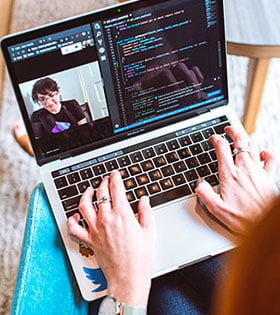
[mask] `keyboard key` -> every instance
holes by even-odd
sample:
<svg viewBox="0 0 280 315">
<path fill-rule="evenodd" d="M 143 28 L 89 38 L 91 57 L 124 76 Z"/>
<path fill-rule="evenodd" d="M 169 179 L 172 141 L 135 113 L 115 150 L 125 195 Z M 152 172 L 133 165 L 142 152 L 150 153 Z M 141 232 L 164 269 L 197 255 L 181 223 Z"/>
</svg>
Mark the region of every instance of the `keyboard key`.
<svg viewBox="0 0 280 315">
<path fill-rule="evenodd" d="M 154 166 L 152 162 L 153 161 L 147 160 L 149 161 L 145 161 L 141 163 L 141 164 L 143 171 L 148 171 L 154 168 Z"/>
<path fill-rule="evenodd" d="M 97 176 L 100 175 L 107 173 L 106 172 L 105 168 L 103 164 L 100 164 L 93 167 L 94 174 Z"/>
<path fill-rule="evenodd" d="M 78 188 L 80 192 L 80 193 L 84 193 L 85 191 L 90 185 L 89 181 L 86 181 L 82 182 L 78 184 Z"/>
<path fill-rule="evenodd" d="M 67 186 L 67 181 L 65 177 L 61 177 L 56 179 L 55 178 L 54 182 L 57 189 L 63 188 L 63 187 Z"/>
<path fill-rule="evenodd" d="M 155 181 L 161 179 L 162 177 L 162 176 L 159 170 L 153 170 L 155 171 L 150 171 L 148 174 L 151 180 L 151 181 Z"/>
<path fill-rule="evenodd" d="M 119 171 L 122 178 L 123 179 L 125 179 L 129 177 L 129 173 L 128 173 L 127 169 L 123 168 L 124 169 L 120 169 Z"/>
<path fill-rule="evenodd" d="M 215 132 L 218 134 L 222 134 L 224 133 L 224 129 L 225 127 L 230 125 L 230 123 L 228 122 L 225 123 L 214 127 Z"/>
<path fill-rule="evenodd" d="M 94 178 L 90 180 L 92 187 L 96 189 L 98 188 L 102 181 L 102 177 L 99 176 L 99 177 Z"/>
<path fill-rule="evenodd" d="M 190 183 L 189 184 L 190 187 L 192 192 L 195 193 L 196 183 L 197 185 L 197 181 L 197 180 Z"/>
<path fill-rule="evenodd" d="M 81 196 L 77 196 L 73 198 L 71 198 L 62 202 L 62 205 L 65 211 L 68 211 L 78 208 Z"/>
<path fill-rule="evenodd" d="M 186 160 L 185 161 L 189 169 L 195 168 L 195 167 L 199 166 L 199 163 L 196 157 L 191 157 L 193 158 L 190 158 Z"/>
<path fill-rule="evenodd" d="M 201 154 L 197 156 L 198 159 L 201 165 L 203 165 L 209 163 L 211 160 L 210 155 L 209 157 L 208 153 L 203 153 L 205 154 Z"/>
<path fill-rule="evenodd" d="M 174 140 L 168 141 L 166 144 L 168 148 L 170 151 L 175 150 L 179 148 L 179 144 L 177 140 L 175 138 Z"/>
<path fill-rule="evenodd" d="M 139 164 L 136 164 L 128 167 L 129 172 L 131 175 L 132 176 L 139 174 L 142 172 Z"/>
<path fill-rule="evenodd" d="M 196 169 L 200 177 L 204 177 L 211 174 L 211 173 L 207 165 L 203 166 L 201 166 Z"/>
<path fill-rule="evenodd" d="M 162 189 L 165 190 L 173 187 L 173 184 L 170 178 L 166 178 L 168 179 L 164 179 L 159 182 Z"/>
<path fill-rule="evenodd" d="M 202 142 L 201 145 L 204 150 L 204 151 L 208 151 L 213 149 L 214 148 L 212 143 L 211 142 L 207 140 L 207 141 Z"/>
<path fill-rule="evenodd" d="M 71 186 L 64 188 L 60 190 L 58 190 L 58 193 L 61 200 L 69 198 L 74 196 L 78 194 L 78 190 L 77 190 L 76 186 Z"/>
<path fill-rule="evenodd" d="M 162 204 L 166 202 L 174 200 L 174 199 L 190 195 L 192 193 L 188 186 L 186 185 L 182 186 L 180 186 L 170 190 L 166 191 L 160 193 L 150 197 L 150 202 L 152 207 Z"/>
<path fill-rule="evenodd" d="M 164 144 L 160 144 L 158 145 L 157 145 L 154 147 L 155 151 L 158 155 L 166 153 L 168 151 L 166 145 Z"/>
<path fill-rule="evenodd" d="M 174 174 L 175 173 L 172 167 L 173 166 L 167 165 L 169 166 L 166 166 L 162 168 L 161 167 L 161 171 L 164 177 L 168 177 Z"/>
<path fill-rule="evenodd" d="M 218 171 L 218 163 L 217 162 L 213 162 L 208 165 L 210 169 L 213 173 L 217 173 Z"/>
<path fill-rule="evenodd" d="M 196 144 L 189 147 L 189 148 L 192 154 L 195 155 L 199 154 L 203 152 L 202 148 L 200 144 Z"/>
<path fill-rule="evenodd" d="M 80 217 L 82 217 L 78 209 L 74 209 L 76 210 L 73 210 L 66 212 L 67 219 L 68 218 L 72 216 L 76 213 L 79 213 L 80 215 Z"/>
<path fill-rule="evenodd" d="M 197 180 L 198 178 L 197 172 L 194 170 L 190 170 L 184 173 L 184 174 L 187 180 L 190 182 L 194 180 Z"/>
<path fill-rule="evenodd" d="M 153 160 L 154 163 L 156 167 L 160 167 L 166 165 L 164 164 L 168 164 L 167 163 L 164 157 L 162 156 L 158 156 L 160 157 L 155 157 Z"/>
<path fill-rule="evenodd" d="M 130 160 L 128 156 L 123 156 L 121 157 L 117 160 L 120 166 L 120 167 L 124 167 L 127 166 L 131 164 Z"/>
<path fill-rule="evenodd" d="M 192 134 L 190 135 L 192 136 L 190 136 L 192 140 L 194 143 L 199 142 L 203 140 L 203 137 L 201 133 L 200 132 L 196 132 Z"/>
<path fill-rule="evenodd" d="M 179 158 L 176 152 L 171 152 L 173 153 L 169 153 L 165 155 L 165 157 L 168 163 L 173 163 L 179 160 Z"/>
<path fill-rule="evenodd" d="M 140 185 L 145 185 L 150 182 L 150 181 L 147 175 L 146 174 L 142 174 L 137 176 L 136 175 L 136 179 L 139 185 L 142 186 Z"/>
<path fill-rule="evenodd" d="M 181 159 L 184 159 L 189 157 L 193 155 L 191 153 L 189 149 L 190 148 L 183 148 L 185 149 L 181 149 L 178 151 L 178 155 L 179 155 Z"/>
<path fill-rule="evenodd" d="M 182 147 L 187 146 L 190 144 L 191 144 L 191 140 L 189 136 L 185 135 L 187 136 L 184 136 L 179 139 L 179 143 L 180 143 Z"/>
<path fill-rule="evenodd" d="M 133 189 L 137 186 L 136 182 L 134 178 L 128 178 L 130 179 L 126 179 L 124 182 L 125 188 L 128 190 Z"/>
<path fill-rule="evenodd" d="M 179 173 L 185 171 L 187 169 L 185 163 L 182 161 L 179 162 L 175 163 L 174 162 L 173 166 L 176 172 Z"/>
<path fill-rule="evenodd" d="M 93 177 L 93 173 L 90 168 L 86 168 L 88 169 L 81 170 L 80 173 L 81 177 L 83 180 L 88 179 Z"/>
<path fill-rule="evenodd" d="M 178 174 L 174 176 L 173 175 L 172 179 L 174 183 L 175 186 L 178 186 L 183 184 L 187 182 L 186 181 L 183 175 L 182 174 Z"/>
<path fill-rule="evenodd" d="M 203 133 L 204 138 L 208 140 L 210 136 L 211 136 L 215 133 L 213 129 L 212 128 L 208 128 L 208 129 L 202 131 L 202 135 Z"/>
<path fill-rule="evenodd" d="M 81 181 L 81 180 L 80 176 L 78 172 L 77 172 L 67 175 L 68 180 L 70 184 L 73 184 Z"/>
<path fill-rule="evenodd" d="M 219 184 L 218 178 L 214 175 L 212 175 L 204 178 L 211 186 L 215 186 Z"/>
<path fill-rule="evenodd" d="M 145 187 L 141 187 L 136 189 L 135 188 L 134 192 L 137 198 L 139 199 L 143 196 L 148 195 L 148 193 Z"/>
<path fill-rule="evenodd" d="M 134 152 L 134 153 L 130 155 L 130 157 L 133 163 L 135 163 L 139 162 L 143 160 L 143 156 L 142 156 L 141 152 Z"/>
<path fill-rule="evenodd" d="M 213 150 L 209 152 L 210 155 L 212 160 L 215 161 L 217 160 L 216 152 L 217 151 Z"/>
<path fill-rule="evenodd" d="M 110 172 L 116 169 L 118 169 L 118 165 L 116 161 L 114 160 L 113 160 L 106 162 L 105 165 L 108 172 Z"/>
<path fill-rule="evenodd" d="M 157 193 L 161 191 L 159 184 L 156 182 L 151 184 L 150 184 L 147 186 L 148 190 L 151 195 Z"/>
<path fill-rule="evenodd" d="M 133 192 L 134 191 L 128 191 L 130 192 L 126 192 L 126 194 L 128 202 L 131 202 L 136 200 L 136 198 Z"/>
<path fill-rule="evenodd" d="M 147 159 L 151 158 L 155 156 L 155 152 L 153 148 L 151 147 L 149 148 L 144 149 L 143 148 L 142 153 L 145 159 Z"/>
</svg>

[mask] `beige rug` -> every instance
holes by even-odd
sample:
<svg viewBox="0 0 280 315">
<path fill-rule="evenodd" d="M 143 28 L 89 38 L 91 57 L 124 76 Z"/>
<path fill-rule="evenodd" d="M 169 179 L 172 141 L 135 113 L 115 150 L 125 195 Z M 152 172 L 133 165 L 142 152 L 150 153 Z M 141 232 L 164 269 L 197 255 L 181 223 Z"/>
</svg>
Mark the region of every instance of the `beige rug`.
<svg viewBox="0 0 280 315">
<path fill-rule="evenodd" d="M 19 115 L 15 99 L 9 81 L 6 79 L 4 90 L 4 99 L 0 114 L 0 212 L 1 216 L 0 223 L 0 314 L 9 314 L 10 305 L 17 271 L 26 214 L 26 209 L 31 191 L 40 180 L 34 160 L 26 155 L 13 140 L 8 127 Z M 77 14 L 114 2 L 114 0 L 85 0 L 81 1 L 71 0 L 50 1 L 36 0 L 15 0 L 15 6 L 12 25 L 12 30 L 17 31 Z M 258 119 L 256 132 L 252 137 L 253 141 L 259 145 L 260 149 L 268 149 L 280 156 L 279 126 L 280 118 L 279 102 L 280 96 L 280 84 L 278 79 L 280 71 L 280 60 L 275 59 L 272 63 L 264 95 L 262 108 Z M 231 105 L 236 108 L 240 116 L 242 115 L 245 80 L 246 82 L 247 59 L 229 56 L 228 60 L 229 68 L 229 78 Z M 278 171 L 277 181 L 280 182 L 280 175 Z"/>
</svg>

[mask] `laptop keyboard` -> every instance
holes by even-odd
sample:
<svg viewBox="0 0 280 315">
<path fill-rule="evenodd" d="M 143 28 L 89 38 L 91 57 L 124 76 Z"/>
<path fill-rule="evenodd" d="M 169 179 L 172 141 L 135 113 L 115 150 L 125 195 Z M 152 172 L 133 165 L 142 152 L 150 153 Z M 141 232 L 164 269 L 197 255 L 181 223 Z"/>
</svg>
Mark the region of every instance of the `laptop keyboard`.
<svg viewBox="0 0 280 315">
<path fill-rule="evenodd" d="M 219 185 L 217 161 L 215 151 L 208 138 L 214 134 L 224 135 L 231 144 L 232 140 L 224 133 L 224 128 L 230 124 L 226 116 L 222 116 L 151 140 L 80 163 L 52 172 L 52 176 L 60 199 L 67 218 L 79 211 L 78 206 L 82 193 L 90 186 L 97 189 L 103 178 L 116 168 L 120 171 L 126 190 L 127 198 L 135 213 L 137 212 L 137 201 L 144 195 L 149 195 L 151 206 L 156 206 L 179 198 L 193 195 L 198 178 L 203 178 L 213 186 Z M 85 222 L 81 218 L 81 225 L 86 226 Z M 96 199 L 92 203 L 96 207 Z"/>
</svg>

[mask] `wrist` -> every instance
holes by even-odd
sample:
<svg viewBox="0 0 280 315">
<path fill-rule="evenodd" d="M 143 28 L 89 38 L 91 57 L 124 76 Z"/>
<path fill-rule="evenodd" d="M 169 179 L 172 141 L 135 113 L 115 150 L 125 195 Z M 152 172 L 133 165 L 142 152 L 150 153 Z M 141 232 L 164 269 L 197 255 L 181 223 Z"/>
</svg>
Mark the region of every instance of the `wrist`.
<svg viewBox="0 0 280 315">
<path fill-rule="evenodd" d="M 116 285 L 112 284 L 109 283 L 107 293 L 108 291 L 108 295 L 113 295 L 117 301 L 119 301 L 123 303 L 128 306 L 141 307 L 146 308 L 148 301 L 149 293 L 151 284 L 151 280 L 149 279 L 150 280 L 142 281 L 137 283 L 125 282 L 127 283 L 121 282 L 117 283 Z"/>
<path fill-rule="evenodd" d="M 108 296 L 104 298 L 100 305 L 98 315 L 144 315 L 148 314 L 146 308 L 140 307 L 129 306 L 125 305 L 125 303 L 117 301 L 117 299 L 112 295 L 108 295 Z"/>
</svg>

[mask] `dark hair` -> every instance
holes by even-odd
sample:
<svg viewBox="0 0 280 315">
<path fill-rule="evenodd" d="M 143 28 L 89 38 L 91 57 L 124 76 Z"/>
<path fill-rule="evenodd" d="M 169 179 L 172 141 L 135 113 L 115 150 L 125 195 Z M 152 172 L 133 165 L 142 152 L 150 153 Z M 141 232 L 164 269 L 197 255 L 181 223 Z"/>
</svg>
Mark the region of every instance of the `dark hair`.
<svg viewBox="0 0 280 315">
<path fill-rule="evenodd" d="M 44 78 L 37 81 L 35 83 L 32 90 L 32 98 L 34 101 L 38 101 L 38 94 L 47 95 L 50 91 L 53 92 L 59 91 L 59 87 L 57 83 L 57 82 L 52 79 L 47 77 L 48 78 Z"/>
</svg>

